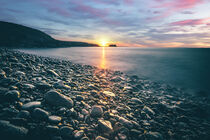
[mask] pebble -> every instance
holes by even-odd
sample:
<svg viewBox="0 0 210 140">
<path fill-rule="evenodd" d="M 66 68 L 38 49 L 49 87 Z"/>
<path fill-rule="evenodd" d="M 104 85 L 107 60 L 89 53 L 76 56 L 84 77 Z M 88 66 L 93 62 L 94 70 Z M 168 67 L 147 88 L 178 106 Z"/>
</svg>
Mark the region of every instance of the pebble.
<svg viewBox="0 0 210 140">
<path fill-rule="evenodd" d="M 47 120 L 49 115 L 50 114 L 46 111 L 40 108 L 35 108 L 33 111 L 32 115 L 35 119 L 42 120 Z"/>
<path fill-rule="evenodd" d="M 75 130 L 71 127 L 67 126 L 64 126 L 60 128 L 60 135 L 65 138 L 71 138 L 72 136 L 72 132 Z"/>
<path fill-rule="evenodd" d="M 155 115 L 155 112 L 150 108 L 146 106 L 144 106 L 143 111 L 150 115 Z"/>
<path fill-rule="evenodd" d="M 112 92 L 108 91 L 104 91 L 103 94 L 108 97 L 115 97 L 115 94 Z"/>
<path fill-rule="evenodd" d="M 158 132 L 153 132 L 149 131 L 151 132 L 146 133 L 146 138 L 150 140 L 163 140 L 163 139 L 162 135 Z"/>
<path fill-rule="evenodd" d="M 23 105 L 22 108 L 24 110 L 33 110 L 35 108 L 40 108 L 41 106 L 41 102 L 37 101 L 32 101 L 34 102 L 30 102 Z"/>
<path fill-rule="evenodd" d="M 122 117 L 117 118 L 119 119 L 119 123 L 120 122 L 125 126 L 129 128 L 132 128 L 133 126 L 132 122 Z"/>
<path fill-rule="evenodd" d="M 108 140 L 108 139 L 101 136 L 97 136 L 95 140 Z"/>
<path fill-rule="evenodd" d="M 62 118 L 58 116 L 49 116 L 49 122 L 54 123 L 59 123 L 60 122 Z"/>
<path fill-rule="evenodd" d="M 71 98 L 64 95 L 54 90 L 52 90 L 50 91 L 45 94 L 45 98 L 46 102 L 54 106 L 59 106 L 71 108 L 73 107 L 73 100 Z"/>
<path fill-rule="evenodd" d="M 108 133 L 113 132 L 113 128 L 111 122 L 109 121 L 103 120 L 99 120 L 98 123 L 100 128 L 103 132 Z"/>
<path fill-rule="evenodd" d="M 8 91 L 5 95 L 8 100 L 11 101 L 15 101 L 19 100 L 20 96 L 20 92 L 16 90 L 11 90 L 13 91 Z"/>
<path fill-rule="evenodd" d="M 101 117 L 103 114 L 103 110 L 101 106 L 97 105 L 96 105 L 92 107 L 90 114 L 92 117 Z"/>
<path fill-rule="evenodd" d="M 30 116 L 30 112 L 29 112 L 25 110 L 21 110 L 17 115 L 18 118 L 23 118 L 28 119 Z"/>
<path fill-rule="evenodd" d="M 84 131 L 82 130 L 77 131 L 74 135 L 74 138 L 77 139 L 79 139 L 83 137 L 84 135 Z"/>
<path fill-rule="evenodd" d="M 135 103 L 138 104 L 143 104 L 143 103 L 140 99 L 136 98 L 131 98 L 130 101 Z"/>
</svg>

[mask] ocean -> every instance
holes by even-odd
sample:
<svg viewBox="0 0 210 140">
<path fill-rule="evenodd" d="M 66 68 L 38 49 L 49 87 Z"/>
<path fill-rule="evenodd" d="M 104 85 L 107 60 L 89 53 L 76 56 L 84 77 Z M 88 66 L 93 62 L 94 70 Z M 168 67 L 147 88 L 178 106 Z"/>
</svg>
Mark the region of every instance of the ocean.
<svg viewBox="0 0 210 140">
<path fill-rule="evenodd" d="M 59 48 L 37 49 L 17 49 L 23 52 L 42 56 L 46 56 L 64 59 L 66 59 L 76 63 L 92 65 L 102 68 L 110 69 L 114 70 L 118 70 L 130 75 L 136 75 L 141 78 L 172 85 L 179 88 L 182 88 L 188 92 L 209 95 L 210 87 L 210 49 L 198 48 L 147 48 L 125 47 L 73 47 L 69 48 Z"/>
</svg>

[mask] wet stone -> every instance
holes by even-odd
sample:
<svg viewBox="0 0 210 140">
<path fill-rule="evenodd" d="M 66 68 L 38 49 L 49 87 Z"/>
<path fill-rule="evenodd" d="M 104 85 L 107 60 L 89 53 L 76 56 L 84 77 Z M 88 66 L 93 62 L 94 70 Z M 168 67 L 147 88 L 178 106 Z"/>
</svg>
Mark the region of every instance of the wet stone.
<svg viewBox="0 0 210 140">
<path fill-rule="evenodd" d="M 23 105 L 22 108 L 24 110 L 34 110 L 32 109 L 37 108 L 41 107 L 41 102 L 37 101 L 32 101 L 34 102 L 30 102 Z"/>
<path fill-rule="evenodd" d="M 7 138 L 5 139 L 10 140 L 19 139 L 17 140 L 25 139 L 27 135 L 28 131 L 29 130 L 23 127 L 16 126 L 9 123 L 8 121 L 0 120 L 0 137 L 3 138 Z"/>
<path fill-rule="evenodd" d="M 30 116 L 30 112 L 29 112 L 25 110 L 21 110 L 17 115 L 18 118 L 23 118 L 28 119 Z"/>
<path fill-rule="evenodd" d="M 113 129 L 112 125 L 110 121 L 103 120 L 99 120 L 98 123 L 100 128 L 103 132 L 108 133 L 113 131 Z"/>
<path fill-rule="evenodd" d="M 108 91 L 104 91 L 103 94 L 108 97 L 115 97 L 115 94 L 112 92 Z"/>
<path fill-rule="evenodd" d="M 11 101 L 15 101 L 19 100 L 20 96 L 20 92 L 16 90 L 11 90 L 13 91 L 8 91 L 5 95 L 7 99 L 7 100 Z"/>
<path fill-rule="evenodd" d="M 77 101 L 81 101 L 85 99 L 84 98 L 82 95 L 77 95 L 76 98 Z"/>
<path fill-rule="evenodd" d="M 108 139 L 101 136 L 97 136 L 95 140 L 108 140 Z"/>
<path fill-rule="evenodd" d="M 96 105 L 92 107 L 90 114 L 92 117 L 101 117 L 103 113 L 103 110 L 101 106 L 97 105 Z"/>
<path fill-rule="evenodd" d="M 163 140 L 163 139 L 162 135 L 158 132 L 150 132 L 146 133 L 146 138 L 150 140 Z"/>
<path fill-rule="evenodd" d="M 119 122 L 123 124 L 125 126 L 129 128 L 132 128 L 133 126 L 132 122 L 122 117 L 119 117 Z"/>
<path fill-rule="evenodd" d="M 45 98 L 46 102 L 54 106 L 61 106 L 70 108 L 73 107 L 73 100 L 71 98 L 64 95 L 54 90 L 50 90 L 52 91 L 47 92 L 45 96 Z"/>
<path fill-rule="evenodd" d="M 150 108 L 146 106 L 144 106 L 143 111 L 150 115 L 155 115 L 155 112 Z"/>
<path fill-rule="evenodd" d="M 82 130 L 78 131 L 74 134 L 75 139 L 79 139 L 83 137 L 84 133 L 84 131 Z"/>
<path fill-rule="evenodd" d="M 35 108 L 33 111 L 32 116 L 36 119 L 43 120 L 47 120 L 49 115 L 50 114 L 46 111 L 40 108 Z"/>
<path fill-rule="evenodd" d="M 65 138 L 71 138 L 72 136 L 72 132 L 75 130 L 71 127 L 67 126 L 64 126 L 60 128 L 60 135 Z"/>
<path fill-rule="evenodd" d="M 49 122 L 54 123 L 59 123 L 60 122 L 62 118 L 58 116 L 49 116 Z"/>
<path fill-rule="evenodd" d="M 131 98 L 130 101 L 137 104 L 143 104 L 143 103 L 140 99 L 136 98 Z"/>
</svg>

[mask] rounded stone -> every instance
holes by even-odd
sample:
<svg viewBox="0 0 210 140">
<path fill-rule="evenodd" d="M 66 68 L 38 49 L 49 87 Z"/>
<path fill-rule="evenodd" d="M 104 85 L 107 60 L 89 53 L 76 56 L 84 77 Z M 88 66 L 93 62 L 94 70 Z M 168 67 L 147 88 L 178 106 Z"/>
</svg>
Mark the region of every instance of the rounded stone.
<svg viewBox="0 0 210 140">
<path fill-rule="evenodd" d="M 90 114 L 92 117 L 101 117 L 103 113 L 103 110 L 101 106 L 97 105 L 96 105 L 92 107 Z"/>
<path fill-rule="evenodd" d="M 11 101 L 15 101 L 19 100 L 20 96 L 20 92 L 16 90 L 11 90 L 13 91 L 8 91 L 5 95 L 8 100 Z"/>
<path fill-rule="evenodd" d="M 43 120 L 47 120 L 49 115 L 50 114 L 46 111 L 40 108 L 35 108 L 33 111 L 32 116 L 36 119 Z"/>
</svg>

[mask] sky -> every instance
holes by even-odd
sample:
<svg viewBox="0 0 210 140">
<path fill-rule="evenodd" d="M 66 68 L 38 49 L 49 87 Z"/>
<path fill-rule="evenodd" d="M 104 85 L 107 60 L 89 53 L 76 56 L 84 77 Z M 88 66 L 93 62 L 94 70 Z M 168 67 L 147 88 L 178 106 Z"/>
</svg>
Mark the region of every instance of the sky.
<svg viewBox="0 0 210 140">
<path fill-rule="evenodd" d="M 71 41 L 83 41 L 93 43 L 98 43 L 102 40 L 106 40 L 110 43 L 115 43 L 119 46 L 155 47 L 206 47 L 210 48 L 210 0 L 0 0 L 0 20 L 20 24 L 38 29 L 48 34 L 57 39 Z"/>
</svg>

